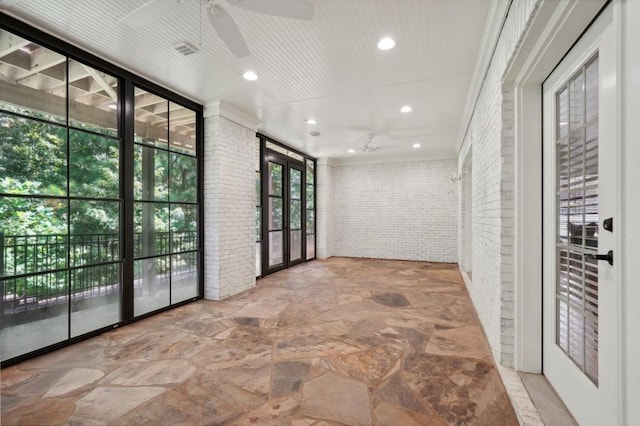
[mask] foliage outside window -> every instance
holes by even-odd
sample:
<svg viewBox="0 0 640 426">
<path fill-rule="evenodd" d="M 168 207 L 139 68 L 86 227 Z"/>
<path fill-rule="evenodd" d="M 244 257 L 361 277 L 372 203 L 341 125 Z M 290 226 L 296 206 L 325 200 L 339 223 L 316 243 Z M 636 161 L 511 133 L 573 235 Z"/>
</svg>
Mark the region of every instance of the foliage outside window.
<svg viewBox="0 0 640 426">
<path fill-rule="evenodd" d="M 199 219 L 197 137 L 201 112 L 132 85 L 138 78 L 89 55 L 86 63 L 49 49 L 0 28 L 0 39 L 7 41 L 0 55 L 0 285 L 3 301 L 3 326 L 0 332 L 3 361 L 130 319 L 126 306 L 133 306 L 135 316 L 199 296 Z M 123 92 L 135 106 L 135 115 L 124 115 Z M 92 66 L 87 62 L 101 63 L 103 68 L 115 70 L 120 76 Z M 124 254 L 129 248 L 136 258 L 124 260 Z M 134 130 L 127 139 L 122 131 L 127 128 Z M 122 182 L 122 176 L 133 176 L 133 182 Z M 66 44 L 54 40 L 53 44 L 69 49 Z M 133 164 L 124 164 L 128 155 L 133 159 Z M 126 231 L 128 224 L 133 223 L 133 232 Z M 155 297 L 160 293 L 167 298 L 160 301 Z"/>
</svg>

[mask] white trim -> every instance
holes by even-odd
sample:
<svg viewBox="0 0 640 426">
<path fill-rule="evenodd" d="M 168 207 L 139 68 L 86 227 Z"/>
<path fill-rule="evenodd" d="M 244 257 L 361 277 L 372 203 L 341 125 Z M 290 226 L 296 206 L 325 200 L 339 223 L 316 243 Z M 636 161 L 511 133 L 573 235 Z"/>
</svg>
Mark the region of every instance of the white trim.
<svg viewBox="0 0 640 426">
<path fill-rule="evenodd" d="M 253 131 L 257 131 L 258 127 L 262 122 L 256 117 L 223 100 L 218 100 L 205 105 L 204 110 L 204 117 L 206 118 L 216 116 L 222 116 Z"/>
<path fill-rule="evenodd" d="M 640 238 L 640 222 L 637 215 L 640 210 L 640 195 L 636 186 L 640 179 L 640 168 L 637 163 L 640 158 L 640 145 L 637 138 L 640 133 L 640 80 L 637 75 L 640 68 L 640 51 L 637 47 L 637 40 L 640 40 L 640 1 L 623 1 L 621 6 L 622 52 L 621 56 L 621 87 L 622 150 L 620 154 L 624 175 L 621 183 L 622 195 L 622 209 L 617 229 L 614 222 L 614 229 L 625 230 L 622 234 L 622 248 L 616 258 L 621 271 L 621 288 L 620 295 L 623 305 L 622 349 L 623 353 L 621 384 L 623 388 L 624 402 L 621 424 L 640 424 L 640 364 L 637 359 L 640 352 L 640 310 L 637 305 L 640 295 L 640 286 L 637 278 L 640 253 L 638 242 Z"/>
<path fill-rule="evenodd" d="M 476 100 L 480 95 L 485 76 L 491 63 L 492 56 L 499 39 L 503 23 L 506 18 L 511 2 L 500 0 L 491 0 L 480 44 L 481 49 L 478 55 L 474 69 L 470 80 L 471 84 L 468 89 L 467 96 L 455 148 L 456 155 L 459 155 L 468 126 L 473 116 Z"/>
<path fill-rule="evenodd" d="M 517 370 L 538 373 L 542 370 L 542 265 L 541 261 L 542 213 L 540 203 L 542 196 L 541 179 L 542 137 L 541 86 L 542 82 L 578 38 L 607 0 L 600 0 L 584 2 L 543 0 L 521 41 L 520 46 L 505 74 L 504 87 L 514 87 L 515 139 L 515 213 L 514 306 L 515 310 L 514 365 Z"/>
</svg>

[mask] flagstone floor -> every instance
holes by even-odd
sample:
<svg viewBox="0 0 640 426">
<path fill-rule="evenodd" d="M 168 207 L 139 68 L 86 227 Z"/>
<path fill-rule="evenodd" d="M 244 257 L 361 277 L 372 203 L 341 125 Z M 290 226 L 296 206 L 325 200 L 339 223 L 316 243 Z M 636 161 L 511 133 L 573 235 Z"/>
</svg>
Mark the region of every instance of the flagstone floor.
<svg viewBox="0 0 640 426">
<path fill-rule="evenodd" d="M 309 425 L 518 425 L 475 312 L 455 265 L 432 263 L 341 258 L 306 263 L 259 280 L 256 288 L 221 302 L 199 301 L 155 316 L 1 371 L 2 405 L 2 425 L 24 424 L 119 425 Z"/>
</svg>

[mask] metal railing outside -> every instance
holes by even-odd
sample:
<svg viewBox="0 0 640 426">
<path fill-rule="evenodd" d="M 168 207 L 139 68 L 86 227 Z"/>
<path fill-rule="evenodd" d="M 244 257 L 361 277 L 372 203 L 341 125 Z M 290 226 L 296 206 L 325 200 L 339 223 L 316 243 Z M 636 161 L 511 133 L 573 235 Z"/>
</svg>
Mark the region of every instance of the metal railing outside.
<svg viewBox="0 0 640 426">
<path fill-rule="evenodd" d="M 99 297 L 119 297 L 121 272 L 120 239 L 118 234 L 89 234 L 7 235 L 0 232 L 0 282 L 3 304 L 1 311 L 6 321 L 8 315 L 23 313 L 36 309 L 49 308 L 66 303 L 69 297 L 72 303 L 81 303 L 89 299 Z M 134 250 L 137 256 L 186 252 L 197 249 L 197 233 L 193 231 L 184 232 L 158 232 L 144 236 L 140 233 L 134 234 Z M 156 271 L 160 273 L 167 273 L 169 269 L 169 262 L 164 262 L 166 271 Z M 153 248 L 143 246 L 145 240 L 149 241 Z"/>
</svg>

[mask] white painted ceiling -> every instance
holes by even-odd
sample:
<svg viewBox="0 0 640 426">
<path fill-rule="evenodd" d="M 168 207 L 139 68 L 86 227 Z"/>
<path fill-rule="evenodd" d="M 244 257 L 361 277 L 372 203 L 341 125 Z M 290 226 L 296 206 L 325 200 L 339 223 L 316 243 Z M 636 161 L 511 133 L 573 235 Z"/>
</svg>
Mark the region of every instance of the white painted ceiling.
<svg viewBox="0 0 640 426">
<path fill-rule="evenodd" d="M 177 13 L 137 29 L 130 29 L 119 20 L 147 0 L 0 0 L 3 11 L 38 27 L 205 105 L 221 99 L 260 120 L 259 130 L 283 142 L 317 157 L 352 159 L 356 157 L 454 158 L 466 103 L 490 6 L 490 0 L 313 0 L 316 5 L 313 21 L 302 21 L 265 15 L 226 5 L 226 9 L 237 22 L 251 52 L 249 58 L 237 59 L 227 49 L 210 26 L 199 0 L 186 0 Z M 174 49 L 174 44 L 185 41 L 197 47 L 199 52 L 184 57 Z M 392 36 L 397 44 L 393 50 L 379 51 L 375 45 L 384 36 Z M 375 134 L 372 144 L 381 148 L 374 152 L 361 152 L 369 133 Z M 245 81 L 241 75 L 248 69 L 254 70 L 259 78 L 254 82 Z M 409 104 L 414 110 L 408 114 L 400 114 L 400 107 Z M 317 119 L 317 125 L 305 124 L 307 118 Z M 421 149 L 412 148 L 413 143 L 421 143 Z M 316 137 L 309 135 L 313 130 L 321 134 Z M 353 155 L 346 152 L 349 148 L 357 150 Z"/>
</svg>

